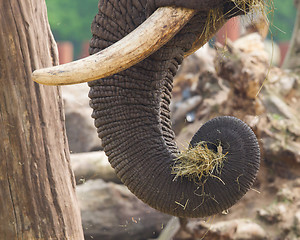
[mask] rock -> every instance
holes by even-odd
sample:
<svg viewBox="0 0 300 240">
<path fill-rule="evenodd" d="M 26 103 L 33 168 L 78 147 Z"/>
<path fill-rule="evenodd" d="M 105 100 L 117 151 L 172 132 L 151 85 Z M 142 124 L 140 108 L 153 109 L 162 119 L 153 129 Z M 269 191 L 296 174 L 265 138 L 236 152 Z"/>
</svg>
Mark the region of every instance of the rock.
<svg viewBox="0 0 300 240">
<path fill-rule="evenodd" d="M 295 200 L 295 196 L 293 192 L 291 191 L 292 190 L 286 187 L 281 188 L 278 192 L 277 195 L 277 197 L 278 201 L 283 202 L 293 202 Z"/>
<path fill-rule="evenodd" d="M 275 133 L 273 137 L 265 137 L 261 139 L 263 144 L 264 150 L 264 156 L 265 160 L 269 167 L 273 169 L 279 177 L 290 179 L 296 178 L 299 176 L 300 164 L 300 143 L 289 140 L 285 132 L 280 133 L 277 137 Z"/>
<path fill-rule="evenodd" d="M 265 59 L 267 62 L 268 57 L 268 53 L 265 50 L 265 46 L 261 35 L 257 33 L 250 33 L 252 34 L 248 34 L 238 39 L 233 43 L 235 48 L 242 52 L 247 53 L 254 56 L 258 56 L 261 59 Z"/>
<path fill-rule="evenodd" d="M 265 230 L 261 226 L 254 222 L 248 219 L 237 219 L 233 220 L 223 221 L 217 223 L 211 224 L 204 223 L 202 222 L 194 223 L 191 228 L 194 233 L 194 239 L 201 239 L 205 234 L 205 239 L 216 240 L 259 240 L 268 239 Z"/>
<path fill-rule="evenodd" d="M 286 70 L 281 69 L 277 68 L 272 68 L 268 76 L 268 83 L 270 83 L 268 87 L 271 87 L 274 91 L 278 92 L 281 96 L 285 97 L 289 95 L 293 88 L 295 88 L 298 80 L 299 76 L 296 75 L 291 73 Z"/>
<path fill-rule="evenodd" d="M 252 240 L 266 239 L 267 237 L 265 230 L 259 225 L 258 224 L 253 222 L 250 220 L 242 220 L 242 222 L 237 225 L 237 227 L 234 240 Z"/>
<path fill-rule="evenodd" d="M 179 69 L 179 70 L 174 79 L 174 87 L 172 91 L 172 95 L 176 98 L 176 96 L 181 95 L 182 90 L 186 88 L 186 87 L 193 88 L 197 83 L 199 75 L 201 75 L 204 73 L 209 73 L 213 75 L 215 74 L 215 70 L 213 62 L 216 53 L 214 49 L 210 48 L 208 44 L 206 44 L 198 50 L 193 54 L 185 58 L 185 59 Z"/>
<path fill-rule="evenodd" d="M 274 40 L 266 39 L 265 38 L 264 43 L 265 50 L 268 54 L 268 56 L 270 64 L 274 66 L 279 66 L 281 64 L 281 60 L 282 56 L 280 46 L 279 48 L 278 42 L 277 44 Z"/>
<path fill-rule="evenodd" d="M 156 237 L 163 227 L 171 217 L 155 210 L 143 203 L 132 194 L 125 186 L 112 183 L 106 183 L 102 180 L 98 179 L 99 180 L 89 180 L 84 184 L 77 186 L 77 195 L 80 205 L 84 232 L 86 240 L 92 239 L 95 240 L 105 239 L 116 240 L 130 240 L 135 239 L 135 240 L 152 238 Z"/>
<path fill-rule="evenodd" d="M 264 95 L 263 100 L 264 105 L 267 110 L 268 108 L 268 112 L 274 114 L 276 114 L 285 118 L 292 119 L 294 119 L 295 115 L 294 112 L 282 98 L 271 93 L 267 95 Z"/>
<path fill-rule="evenodd" d="M 89 106 L 89 100 L 88 95 L 89 87 L 85 84 L 80 84 L 76 85 L 65 86 L 61 87 L 62 91 L 62 95 L 64 103 L 66 123 L 66 128 L 70 151 L 72 153 L 86 152 L 98 150 L 102 150 L 101 144 L 101 140 L 98 138 L 96 128 L 95 128 L 93 119 L 91 117 L 92 110 Z"/>
<path fill-rule="evenodd" d="M 176 108 L 174 113 L 172 117 L 172 127 L 175 133 L 175 134 L 179 133 L 186 121 L 187 115 L 190 112 L 200 105 L 202 98 L 199 96 L 193 96 L 182 102 L 178 102 L 176 105 Z"/>
<path fill-rule="evenodd" d="M 287 209 L 285 205 L 283 204 L 274 204 L 265 209 L 259 209 L 257 212 L 258 215 L 261 220 L 269 224 L 274 224 L 280 222 L 284 220 L 284 217 L 287 211 Z"/>
<path fill-rule="evenodd" d="M 90 152 L 88 153 L 83 153 L 71 154 L 71 165 L 75 175 L 76 183 L 81 184 L 90 179 L 101 179 L 107 182 L 110 181 L 117 183 L 121 183 L 120 179 L 116 175 L 114 170 L 108 161 L 107 157 L 104 152 Z"/>
</svg>

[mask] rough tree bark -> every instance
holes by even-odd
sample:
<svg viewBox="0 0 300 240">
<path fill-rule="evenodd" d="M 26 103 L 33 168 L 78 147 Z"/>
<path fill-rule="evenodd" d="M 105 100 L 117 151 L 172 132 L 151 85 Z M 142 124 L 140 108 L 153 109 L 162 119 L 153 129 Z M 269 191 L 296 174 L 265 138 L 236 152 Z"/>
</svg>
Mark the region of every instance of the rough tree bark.
<svg viewBox="0 0 300 240">
<path fill-rule="evenodd" d="M 0 239 L 83 239 L 79 207 L 76 199 L 74 177 L 70 167 L 69 152 L 66 137 L 61 96 L 59 88 L 41 86 L 31 81 L 31 70 L 58 64 L 56 45 L 50 30 L 47 17 L 46 6 L 44 0 L 2 0 L 0 4 L 0 20 L 1 24 L 0 33 Z"/>
<path fill-rule="evenodd" d="M 284 60 L 282 68 L 289 69 L 299 72 L 300 70 L 300 65 L 299 61 L 300 55 L 300 0 L 295 0 L 295 6 L 297 10 L 296 18 L 295 20 L 293 33 L 289 48 Z"/>
</svg>

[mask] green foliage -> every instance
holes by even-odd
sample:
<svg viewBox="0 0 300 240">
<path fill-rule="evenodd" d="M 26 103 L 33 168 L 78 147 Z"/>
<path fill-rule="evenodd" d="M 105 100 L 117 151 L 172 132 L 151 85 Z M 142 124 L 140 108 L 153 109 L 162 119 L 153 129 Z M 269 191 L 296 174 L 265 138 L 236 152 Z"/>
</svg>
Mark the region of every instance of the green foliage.
<svg viewBox="0 0 300 240">
<path fill-rule="evenodd" d="M 98 0 L 90 0 L 86 1 L 80 0 L 46 0 L 48 11 L 48 16 L 52 31 L 57 41 L 72 41 L 75 45 L 79 45 L 84 41 L 91 39 L 91 33 L 90 29 L 91 23 L 98 10 L 97 6 L 98 4 Z M 293 0 L 274 0 L 274 12 L 270 18 L 272 35 L 275 41 L 285 41 L 290 39 L 292 33 L 296 11 Z"/>
<path fill-rule="evenodd" d="M 71 41 L 75 43 L 79 43 L 83 41 L 89 40 L 91 37 L 91 32 L 90 28 L 92 20 L 98 11 L 98 0 L 90 0 L 86 1 L 78 0 L 46 0 L 47 7 L 49 20 L 53 34 L 54 34 L 56 41 Z"/>
<path fill-rule="evenodd" d="M 296 8 L 294 4 L 294 0 L 284 0 L 286 1 L 278 0 L 274 0 L 274 13 L 271 13 L 269 19 L 270 17 L 271 26 L 270 28 L 272 36 L 275 41 L 287 41 L 291 38 L 293 30 L 296 13 Z"/>
</svg>

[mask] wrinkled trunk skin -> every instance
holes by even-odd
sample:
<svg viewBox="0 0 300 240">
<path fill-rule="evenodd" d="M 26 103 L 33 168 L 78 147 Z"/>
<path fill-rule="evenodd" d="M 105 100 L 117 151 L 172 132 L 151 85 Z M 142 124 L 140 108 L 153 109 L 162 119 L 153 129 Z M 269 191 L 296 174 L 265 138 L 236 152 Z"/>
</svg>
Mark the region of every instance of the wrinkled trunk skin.
<svg viewBox="0 0 300 240">
<path fill-rule="evenodd" d="M 183 59 L 184 53 L 190 49 L 197 36 L 203 31 L 205 16 L 198 14 L 169 42 L 161 49 L 140 63 L 111 77 L 98 80 L 88 83 L 91 88 L 89 96 L 91 100 L 90 105 L 94 110 L 93 115 L 99 136 L 102 140 L 103 146 L 111 164 L 115 169 L 118 176 L 135 195 L 154 208 L 166 213 L 183 217 L 200 217 L 215 214 L 229 207 L 237 201 L 229 196 L 220 196 L 217 200 L 213 197 L 208 197 L 203 203 L 204 197 L 194 193 L 200 188 L 195 183 L 184 178 L 173 181 L 175 176 L 171 174 L 171 165 L 178 152 L 174 139 L 174 134 L 171 128 L 169 104 L 171 96 L 173 78 Z M 90 44 L 90 53 L 92 54 L 107 47 L 125 36 L 143 22 L 147 17 L 146 0 L 129 0 L 111 1 L 99 0 L 99 12 L 92 25 L 93 37 Z M 215 192 L 220 192 L 221 183 L 216 181 L 216 187 Z"/>
</svg>

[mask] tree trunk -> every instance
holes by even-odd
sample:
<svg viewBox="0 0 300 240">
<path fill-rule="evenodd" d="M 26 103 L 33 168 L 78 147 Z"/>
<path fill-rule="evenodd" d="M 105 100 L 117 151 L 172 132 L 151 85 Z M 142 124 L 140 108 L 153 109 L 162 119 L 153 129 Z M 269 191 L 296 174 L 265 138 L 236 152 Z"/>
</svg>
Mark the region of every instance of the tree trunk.
<svg viewBox="0 0 300 240">
<path fill-rule="evenodd" d="M 299 62 L 300 54 L 300 0 L 295 0 L 295 6 L 297 10 L 296 18 L 295 20 L 293 33 L 289 48 L 283 63 L 282 67 L 286 69 L 290 69 L 296 71 L 300 71 L 300 66 Z"/>
<path fill-rule="evenodd" d="M 83 239 L 80 214 L 75 192 L 74 176 L 70 167 L 70 160 L 64 123 L 64 117 L 61 97 L 59 88 L 39 85 L 31 81 L 31 73 L 34 69 L 56 65 L 58 62 L 56 45 L 50 30 L 47 17 L 46 6 L 44 0 L 2 0 L 0 4 L 0 20 L 1 24 L 0 33 L 0 239 Z"/>
</svg>

